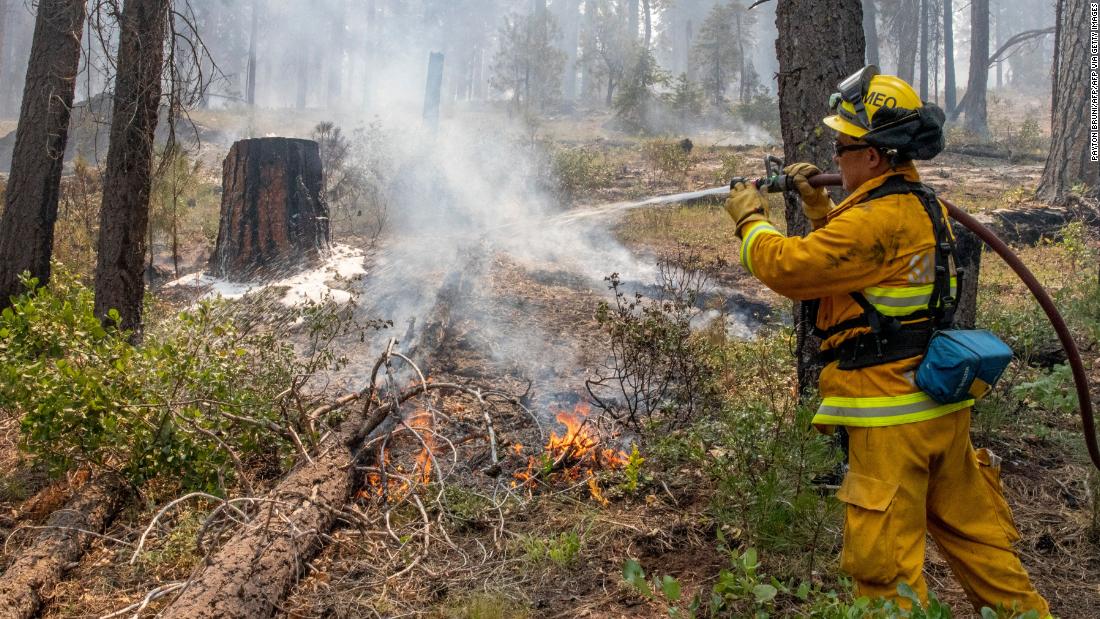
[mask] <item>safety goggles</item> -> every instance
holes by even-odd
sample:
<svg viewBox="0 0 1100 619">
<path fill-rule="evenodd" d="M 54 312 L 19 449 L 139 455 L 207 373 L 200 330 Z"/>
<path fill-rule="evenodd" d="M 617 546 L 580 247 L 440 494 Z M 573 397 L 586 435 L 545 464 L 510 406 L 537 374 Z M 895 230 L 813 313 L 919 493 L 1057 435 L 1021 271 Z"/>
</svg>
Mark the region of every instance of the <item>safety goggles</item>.
<svg viewBox="0 0 1100 619">
<path fill-rule="evenodd" d="M 877 65 L 867 65 L 843 80 L 837 85 L 838 91 L 830 96 L 829 104 L 832 111 L 846 120 L 855 124 L 870 131 L 870 122 L 863 103 L 863 99 L 869 88 L 872 78 L 880 74 Z M 840 103 L 847 102 L 853 105 L 854 114 L 845 109 Z"/>
<path fill-rule="evenodd" d="M 833 143 L 833 149 L 834 155 L 838 157 L 847 152 L 866 149 L 869 148 L 873 148 L 873 145 L 865 143 L 860 143 L 844 145 L 838 141 Z"/>
</svg>

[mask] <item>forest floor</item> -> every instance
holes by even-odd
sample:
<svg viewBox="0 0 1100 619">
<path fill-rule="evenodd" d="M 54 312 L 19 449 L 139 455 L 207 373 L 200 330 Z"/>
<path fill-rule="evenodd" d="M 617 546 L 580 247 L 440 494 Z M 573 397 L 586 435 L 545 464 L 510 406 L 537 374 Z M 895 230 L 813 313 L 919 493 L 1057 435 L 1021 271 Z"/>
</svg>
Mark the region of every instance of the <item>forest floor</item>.
<svg viewBox="0 0 1100 619">
<path fill-rule="evenodd" d="M 759 584 L 805 582 L 845 599 L 851 592 L 837 571 L 841 518 L 839 504 L 824 492 L 808 510 L 819 518 L 811 546 L 792 547 L 737 528 L 744 515 L 724 513 L 730 480 L 706 464 L 709 452 L 695 455 L 695 438 L 645 442 L 634 475 L 622 469 L 597 471 L 595 487 L 582 476 L 515 490 L 497 504 L 487 500 L 501 484 L 466 462 L 471 479 L 451 489 L 448 536 L 410 573 L 392 580 L 381 572 L 383 559 L 367 533 L 341 523 L 282 606 L 284 617 L 419 616 L 474 619 L 502 617 L 667 617 L 673 603 L 667 593 L 648 598 L 623 579 L 624 563 L 633 558 L 652 576 L 671 575 L 681 586 L 685 600 L 698 593 L 705 599 L 727 571 L 748 598 Z M 973 443 L 990 447 L 1004 458 L 1003 484 L 1022 536 L 1019 546 L 1025 565 L 1058 617 L 1090 618 L 1100 606 L 1100 542 L 1087 536 L 1096 526 L 1100 505 L 1088 482 L 1088 467 L 1073 408 L 1057 401 L 1067 384 L 1025 354 L 999 388 L 975 413 Z M 572 352 L 573 366 L 549 368 L 534 388 L 533 407 L 551 428 L 555 411 L 570 408 L 583 394 L 585 377 L 607 359 L 608 344 L 595 314 L 610 293 L 588 280 L 494 256 L 489 284 L 510 302 L 494 307 L 465 307 L 460 315 L 491 314 L 496 328 L 521 329 L 528 323 L 553 336 L 547 346 Z M 187 577 L 204 559 L 193 546 L 201 519 L 200 511 L 183 511 L 144 561 L 129 565 L 131 549 L 115 540 L 134 541 L 161 504 L 147 502 L 127 508 L 61 584 L 47 593 L 46 618 L 98 617 L 137 601 L 157 584 Z M 600 151 L 614 174 L 576 202 L 596 204 L 721 185 L 731 175 L 762 175 L 762 156 L 782 153 L 777 146 L 728 146 L 728 136 L 696 136 L 690 160 L 668 167 L 646 156 L 646 141 L 607 134 L 596 120 L 580 122 L 549 121 L 540 129 L 551 142 Z M 710 205 L 633 209 L 611 223 L 616 237 L 644 262 L 688 251 L 717 265 L 710 285 L 717 291 L 734 291 L 746 309 L 741 323 L 761 334 L 781 333 L 790 304 L 758 283 L 736 263 L 739 242 L 723 211 Z M 18 420 L 0 418 L 0 534 L 6 538 L 0 563 L 7 566 L 49 514 L 62 505 L 69 489 L 66 480 L 52 480 L 19 451 Z M 1042 165 L 948 154 L 920 167 L 927 182 L 969 210 L 1035 207 L 1029 199 Z M 1053 339 L 1023 285 L 988 251 L 983 258 L 978 320 L 1005 336 L 1019 352 L 1045 349 Z M 440 325 L 449 344 L 432 356 L 433 380 L 473 382 L 522 393 L 524 376 L 476 344 L 492 336 L 474 320 L 462 318 Z M 1073 302 L 1080 284 L 1081 248 L 1063 239 L 1018 249 L 1046 286 L 1066 293 L 1059 301 Z M 540 436 L 520 419 L 508 419 L 499 429 L 502 445 L 519 445 L 504 461 L 505 476 L 523 472 L 542 445 Z M 975 616 L 945 561 L 929 543 L 929 586 L 961 617 Z M 1093 318 L 1073 321 L 1094 386 L 1100 382 L 1100 357 Z M 780 615 L 799 615 L 807 610 L 791 592 L 757 607 L 740 601 L 720 616 L 737 616 L 756 608 Z M 790 395 L 794 370 L 788 358 L 753 378 L 781 397 Z M 751 544 L 759 552 L 761 568 L 745 568 L 743 552 Z M 369 491 L 354 499 L 359 510 L 378 506 Z M 787 346 L 768 348 L 750 337 L 738 346 L 774 352 Z M 606 435 L 608 446 L 631 435 L 621 430 Z M 459 419 L 474 412 L 460 407 L 448 411 Z M 345 351 L 365 357 L 369 351 L 351 346 Z M 815 609 L 831 604 L 822 593 Z M 171 297 L 173 308 L 190 301 Z"/>
</svg>

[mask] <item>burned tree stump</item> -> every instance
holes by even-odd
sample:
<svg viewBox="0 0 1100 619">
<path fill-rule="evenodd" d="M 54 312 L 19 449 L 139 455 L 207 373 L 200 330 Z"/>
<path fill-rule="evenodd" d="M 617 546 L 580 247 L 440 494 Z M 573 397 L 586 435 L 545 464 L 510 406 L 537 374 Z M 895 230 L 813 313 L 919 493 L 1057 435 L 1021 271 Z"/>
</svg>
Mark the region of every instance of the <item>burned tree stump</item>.
<svg viewBox="0 0 1100 619">
<path fill-rule="evenodd" d="M 310 140 L 285 138 L 260 138 L 237 141 L 232 147 L 223 164 L 223 191 L 218 238 L 210 267 L 214 275 L 238 281 L 283 274 L 316 263 L 328 254 L 330 244 L 328 210 L 322 191 L 322 168 L 318 144 Z"/>
</svg>

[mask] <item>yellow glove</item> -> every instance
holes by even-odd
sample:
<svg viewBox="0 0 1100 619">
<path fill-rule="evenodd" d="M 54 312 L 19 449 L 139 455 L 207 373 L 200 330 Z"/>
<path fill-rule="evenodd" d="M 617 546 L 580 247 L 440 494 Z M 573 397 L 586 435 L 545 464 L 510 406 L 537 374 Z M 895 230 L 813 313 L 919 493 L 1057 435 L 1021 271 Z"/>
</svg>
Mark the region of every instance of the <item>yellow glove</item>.
<svg viewBox="0 0 1100 619">
<path fill-rule="evenodd" d="M 739 182 L 732 187 L 731 192 L 725 203 L 724 208 L 736 224 L 738 237 L 743 225 L 752 221 L 767 221 L 766 213 L 767 201 L 760 191 L 744 182 Z"/>
<path fill-rule="evenodd" d="M 823 223 L 828 213 L 834 206 L 824 187 L 812 188 L 807 181 L 808 178 L 820 173 L 817 167 L 809 163 L 795 163 L 784 168 L 784 173 L 792 179 L 803 201 L 803 211 L 811 222 Z"/>
</svg>

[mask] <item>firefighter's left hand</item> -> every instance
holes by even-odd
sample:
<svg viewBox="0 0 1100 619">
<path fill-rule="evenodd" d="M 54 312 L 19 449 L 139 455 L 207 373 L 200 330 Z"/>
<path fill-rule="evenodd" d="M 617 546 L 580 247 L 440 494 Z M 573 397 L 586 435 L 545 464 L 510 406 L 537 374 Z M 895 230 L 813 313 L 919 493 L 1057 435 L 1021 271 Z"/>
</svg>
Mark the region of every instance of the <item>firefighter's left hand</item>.
<svg viewBox="0 0 1100 619">
<path fill-rule="evenodd" d="M 738 229 L 737 233 L 740 237 L 740 230 L 743 225 L 752 221 L 767 221 L 766 213 L 767 201 L 763 194 L 753 186 L 740 181 L 731 188 L 731 192 L 724 205 L 726 211 L 734 221 Z"/>
</svg>

